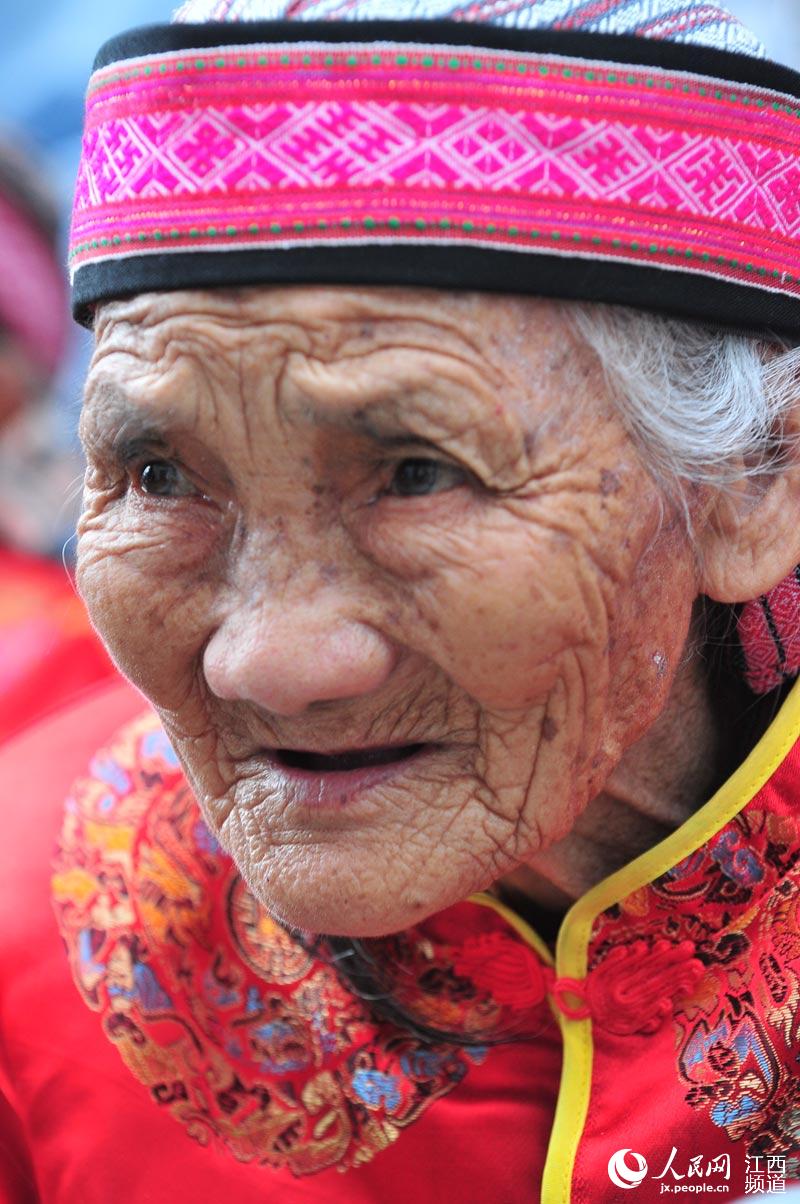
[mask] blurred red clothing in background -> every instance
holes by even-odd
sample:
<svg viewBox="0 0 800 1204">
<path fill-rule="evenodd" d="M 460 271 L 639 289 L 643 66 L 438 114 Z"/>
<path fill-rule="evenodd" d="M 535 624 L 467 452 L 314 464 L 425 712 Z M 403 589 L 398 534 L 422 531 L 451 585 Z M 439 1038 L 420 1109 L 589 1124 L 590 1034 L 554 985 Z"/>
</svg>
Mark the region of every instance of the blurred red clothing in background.
<svg viewBox="0 0 800 1204">
<path fill-rule="evenodd" d="M 116 676 L 116 671 L 91 627 L 83 605 L 66 570 L 55 562 L 0 545 L 0 742 L 80 695 L 88 685 Z"/>
</svg>

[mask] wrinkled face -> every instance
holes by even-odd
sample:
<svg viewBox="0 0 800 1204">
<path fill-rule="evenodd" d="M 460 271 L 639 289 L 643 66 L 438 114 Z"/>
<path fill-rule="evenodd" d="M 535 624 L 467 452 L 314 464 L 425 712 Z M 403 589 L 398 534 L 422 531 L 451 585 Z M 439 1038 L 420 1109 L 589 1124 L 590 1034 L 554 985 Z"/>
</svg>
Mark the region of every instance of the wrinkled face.
<svg viewBox="0 0 800 1204">
<path fill-rule="evenodd" d="M 362 936 L 397 930 L 485 886 L 536 857 L 567 833 L 627 747 L 639 738 L 665 705 L 687 631 L 697 583 L 690 550 L 609 402 L 598 367 L 556 305 L 544 301 L 392 289 L 276 288 L 229 292 L 152 295 L 110 305 L 101 312 L 82 425 L 89 465 L 79 550 L 79 586 L 115 659 L 159 710 L 210 826 L 229 850 L 255 893 L 284 921 L 314 930 Z"/>
</svg>

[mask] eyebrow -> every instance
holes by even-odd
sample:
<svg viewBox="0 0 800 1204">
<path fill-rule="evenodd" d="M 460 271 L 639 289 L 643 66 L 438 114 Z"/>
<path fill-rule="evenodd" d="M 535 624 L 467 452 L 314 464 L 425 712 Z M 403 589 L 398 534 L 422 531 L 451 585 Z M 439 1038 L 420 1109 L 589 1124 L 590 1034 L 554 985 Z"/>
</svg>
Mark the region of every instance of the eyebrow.
<svg viewBox="0 0 800 1204">
<path fill-rule="evenodd" d="M 124 432 L 120 432 L 114 437 L 111 448 L 117 460 L 124 465 L 128 465 L 137 460 L 146 453 L 158 452 L 165 453 L 170 450 L 170 443 L 154 431 L 150 433 L 146 432 L 128 435 Z"/>
<path fill-rule="evenodd" d="M 173 406 L 158 410 L 154 407 L 138 403 L 123 389 L 109 381 L 102 381 L 86 390 L 81 421 L 83 437 L 89 441 L 106 443 L 118 454 L 136 444 L 142 447 L 166 447 L 176 435 L 190 428 L 186 417 L 179 414 Z"/>
<path fill-rule="evenodd" d="M 189 429 L 196 432 L 196 426 L 177 405 L 171 404 L 158 408 L 139 402 L 122 387 L 108 380 L 103 380 L 87 389 L 84 401 L 84 411 L 94 427 L 106 428 L 103 432 L 116 451 L 123 439 L 150 445 L 166 445 L 173 438 Z M 334 410 L 315 404 L 311 396 L 307 399 L 310 418 L 318 425 L 336 428 L 367 436 L 385 444 L 398 445 L 408 441 L 427 442 L 410 431 L 403 432 L 403 414 L 411 409 L 411 390 L 399 381 L 396 389 L 383 388 L 372 400 L 357 399 L 351 408 Z"/>
<path fill-rule="evenodd" d="M 352 410 L 335 413 L 326 412 L 318 416 L 324 425 L 344 428 L 356 434 L 365 436 L 388 446 L 398 445 L 414 437 L 411 431 L 403 431 L 403 389 L 399 388 L 391 397 L 383 396 L 370 402 L 360 402 Z M 406 422 L 409 415 L 409 397 L 406 390 L 405 402 L 406 404 L 405 415 Z"/>
<path fill-rule="evenodd" d="M 96 385 L 87 382 L 86 411 L 89 415 L 81 432 L 87 445 L 107 447 L 122 463 L 129 463 L 145 451 L 167 450 L 188 433 L 202 441 L 193 412 L 189 415 L 179 402 L 156 406 L 137 401 L 122 385 L 102 378 Z M 447 443 L 458 444 L 463 437 L 463 424 L 469 425 L 468 415 L 460 413 L 451 430 L 442 429 L 438 440 L 414 429 L 426 408 L 419 394 L 423 381 L 416 375 L 410 379 L 380 382 L 372 398 L 354 397 L 352 405 L 335 409 L 315 403 L 313 396 L 306 396 L 307 415 L 315 425 L 368 438 L 387 450 L 406 447 L 424 448 L 436 452 L 447 451 Z M 491 464 L 495 458 L 497 437 L 482 430 L 475 441 L 484 462 Z"/>
</svg>

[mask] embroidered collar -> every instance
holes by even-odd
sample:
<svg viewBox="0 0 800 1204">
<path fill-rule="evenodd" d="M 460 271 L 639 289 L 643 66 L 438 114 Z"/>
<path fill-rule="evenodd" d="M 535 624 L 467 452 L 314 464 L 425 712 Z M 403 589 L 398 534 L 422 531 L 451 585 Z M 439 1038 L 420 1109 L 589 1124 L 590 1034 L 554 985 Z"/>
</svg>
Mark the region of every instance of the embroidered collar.
<svg viewBox="0 0 800 1204">
<path fill-rule="evenodd" d="M 109 749 L 99 753 L 68 799 L 52 890 L 77 985 L 135 1077 L 196 1136 L 218 1138 L 237 1158 L 290 1167 L 296 1174 L 365 1162 L 438 1099 L 451 1091 L 488 1052 L 443 1045 L 433 1050 L 391 1025 L 375 1025 L 364 1004 L 343 987 L 334 970 L 274 923 L 248 890 L 205 826 L 164 734 L 150 714 L 125 728 Z M 688 1103 L 733 1136 L 770 1134 L 771 1149 L 791 1149 L 794 1138 L 781 1128 L 800 1091 L 776 1050 L 790 1040 L 800 1001 L 800 872 L 800 816 L 798 810 L 800 686 L 795 686 L 768 734 L 711 801 L 662 843 L 587 893 L 568 913 L 558 938 L 556 958 L 523 921 L 490 896 L 478 896 L 393 939 L 406 973 L 408 1003 L 432 1026 L 469 1033 L 524 1018 L 532 1034 L 560 1023 L 564 1044 L 562 1085 L 544 1182 L 554 1190 L 571 1171 L 587 1114 L 593 1044 L 645 1040 L 667 1023 L 674 1025 Z M 725 1075 L 709 1071 L 705 1056 L 710 1047 L 728 1050 Z M 332 1118 L 324 1139 L 317 1138 L 312 1116 L 324 1100 Z M 738 1077 L 731 1070 L 754 1058 Z"/>
</svg>

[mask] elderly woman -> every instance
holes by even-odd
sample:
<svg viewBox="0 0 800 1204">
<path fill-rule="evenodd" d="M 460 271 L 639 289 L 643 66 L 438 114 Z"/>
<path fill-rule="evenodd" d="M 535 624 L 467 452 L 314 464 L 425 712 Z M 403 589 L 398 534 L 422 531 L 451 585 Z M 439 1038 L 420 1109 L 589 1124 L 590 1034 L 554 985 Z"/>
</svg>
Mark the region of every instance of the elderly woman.
<svg viewBox="0 0 800 1204">
<path fill-rule="evenodd" d="M 76 312 L 97 337 L 82 420 L 88 467 L 79 556 L 80 591 L 116 662 L 156 710 L 117 690 L 39 731 L 6 756 L 5 928 L 0 1016 L 11 1200 L 94 1201 L 615 1201 L 625 1193 L 776 1191 L 796 1174 L 800 1149 L 799 693 L 789 685 L 800 664 L 798 385 L 800 313 L 798 77 L 760 59 L 756 42 L 723 11 L 708 4 L 547 2 L 426 11 L 447 21 L 413 20 L 399 2 L 385 22 L 377 5 L 234 3 L 186 6 L 175 24 L 127 34 L 101 50 L 91 82 L 71 248 Z M 46 910 L 51 891 L 67 956 Z"/>
</svg>

